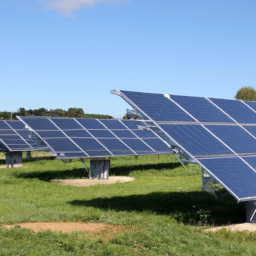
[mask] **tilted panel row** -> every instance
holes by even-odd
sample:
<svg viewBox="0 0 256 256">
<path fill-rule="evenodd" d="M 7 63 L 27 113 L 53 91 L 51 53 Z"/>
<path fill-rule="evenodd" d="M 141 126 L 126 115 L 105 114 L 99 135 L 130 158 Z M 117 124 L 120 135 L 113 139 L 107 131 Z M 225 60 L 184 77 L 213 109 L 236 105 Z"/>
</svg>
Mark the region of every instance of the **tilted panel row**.
<svg viewBox="0 0 256 256">
<path fill-rule="evenodd" d="M 170 139 L 170 143 L 183 149 L 189 155 L 193 158 L 210 174 L 218 181 L 235 197 L 240 201 L 256 200 L 256 102 L 245 102 L 237 100 L 231 100 L 196 97 L 179 96 L 136 92 L 119 91 L 119 95 L 125 99 L 130 105 L 150 120 Z M 155 109 L 155 105 L 158 100 L 159 106 L 172 104 L 172 111 L 162 107 Z M 174 105 L 179 108 L 177 112 L 173 111 L 175 109 Z M 150 107 L 150 101 L 155 102 Z M 181 114 L 178 118 L 176 113 Z M 188 115 L 191 119 L 189 121 Z"/>
<path fill-rule="evenodd" d="M 29 129 L 25 129 L 25 125 L 20 121 L 2 121 L 4 120 L 0 121 L 0 138 L 1 148 L 4 149 L 8 151 L 28 151 L 41 150 L 45 150 L 46 148 L 41 145 L 38 144 L 31 140 L 30 135 Z"/>
<path fill-rule="evenodd" d="M 169 147 L 151 131 L 140 130 L 137 126 L 145 126 L 145 122 L 128 120 L 85 119 L 80 118 L 74 119 L 64 118 L 20 117 L 42 140 L 46 142 L 49 147 L 55 152 L 59 158 L 94 157 L 106 157 L 124 155 L 143 155 L 167 153 L 173 153 Z"/>
<path fill-rule="evenodd" d="M 120 91 L 128 103 L 132 103 L 133 108 L 134 107 L 148 118 L 158 122 L 164 121 L 171 122 L 209 122 L 237 124 L 256 124 L 256 102 L 252 102 L 236 100 L 220 99 L 201 97 L 184 96 L 136 92 L 124 91 Z"/>
</svg>

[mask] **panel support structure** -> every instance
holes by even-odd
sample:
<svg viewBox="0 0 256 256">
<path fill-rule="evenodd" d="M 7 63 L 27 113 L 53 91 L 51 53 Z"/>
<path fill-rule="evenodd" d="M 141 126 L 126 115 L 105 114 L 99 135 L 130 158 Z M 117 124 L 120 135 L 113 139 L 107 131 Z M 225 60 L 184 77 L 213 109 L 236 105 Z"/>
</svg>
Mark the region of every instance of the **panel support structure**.
<svg viewBox="0 0 256 256">
<path fill-rule="evenodd" d="M 109 178 L 110 160 L 98 159 L 91 159 L 90 164 L 89 179 L 95 179 L 104 180 L 108 180 Z"/>
<path fill-rule="evenodd" d="M 10 168 L 22 167 L 22 152 L 18 151 L 20 152 L 6 152 L 6 167 L 8 168 L 12 167 Z"/>
<path fill-rule="evenodd" d="M 246 222 L 252 223 L 256 223 L 256 201 L 254 200 L 255 201 L 250 201 L 246 202 Z"/>
</svg>

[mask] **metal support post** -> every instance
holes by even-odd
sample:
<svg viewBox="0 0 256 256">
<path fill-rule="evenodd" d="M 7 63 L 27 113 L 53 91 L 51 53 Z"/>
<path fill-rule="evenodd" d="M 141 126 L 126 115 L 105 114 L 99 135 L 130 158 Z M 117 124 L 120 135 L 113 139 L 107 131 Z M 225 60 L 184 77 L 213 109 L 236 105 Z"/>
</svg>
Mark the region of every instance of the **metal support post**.
<svg viewBox="0 0 256 256">
<path fill-rule="evenodd" d="M 246 222 L 252 223 L 256 223 L 256 201 L 254 200 L 252 201 L 247 201 L 246 204 Z"/>
<path fill-rule="evenodd" d="M 100 179 L 108 180 L 109 178 L 110 160 L 108 160 L 97 158 L 99 159 L 95 158 L 97 159 L 91 159 L 90 164 L 89 178 L 92 179 L 97 179 L 102 180 Z"/>
<path fill-rule="evenodd" d="M 14 167 L 22 167 L 22 152 L 6 152 L 6 166 L 7 168 Z"/>
<path fill-rule="evenodd" d="M 31 152 L 32 151 L 27 151 L 26 158 L 28 159 L 32 157 Z"/>
</svg>

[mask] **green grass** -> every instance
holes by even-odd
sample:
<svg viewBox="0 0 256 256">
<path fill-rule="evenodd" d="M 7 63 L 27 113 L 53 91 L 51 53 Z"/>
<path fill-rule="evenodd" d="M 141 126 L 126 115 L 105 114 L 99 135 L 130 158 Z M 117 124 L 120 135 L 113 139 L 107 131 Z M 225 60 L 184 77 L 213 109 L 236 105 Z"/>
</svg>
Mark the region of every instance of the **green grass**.
<svg viewBox="0 0 256 256">
<path fill-rule="evenodd" d="M 8 230 L 0 225 L 0 255 L 256 255 L 256 234 L 234 233 L 222 230 L 216 233 L 206 233 L 203 229 L 213 226 L 245 222 L 245 203 L 238 203 L 221 188 L 217 193 L 218 199 L 208 193 L 201 191 L 201 173 L 197 171 L 185 171 L 173 156 L 158 156 L 112 158 L 110 174 L 130 176 L 137 178 L 133 182 L 108 185 L 100 185 L 88 187 L 71 187 L 49 182 L 52 178 L 78 178 L 87 176 L 82 163 L 77 160 L 66 164 L 57 160 L 42 160 L 34 162 L 25 162 L 23 168 L 0 169 L 0 224 L 13 224 L 23 222 L 37 222 L 42 221 L 53 222 L 74 221 L 100 223 L 105 223 L 124 226 L 124 232 L 113 234 L 109 237 L 104 234 L 86 236 L 78 232 L 67 234 L 48 231 L 44 232 L 34 233 L 30 230 L 17 227 Z M 89 167 L 89 160 L 85 161 Z"/>
</svg>

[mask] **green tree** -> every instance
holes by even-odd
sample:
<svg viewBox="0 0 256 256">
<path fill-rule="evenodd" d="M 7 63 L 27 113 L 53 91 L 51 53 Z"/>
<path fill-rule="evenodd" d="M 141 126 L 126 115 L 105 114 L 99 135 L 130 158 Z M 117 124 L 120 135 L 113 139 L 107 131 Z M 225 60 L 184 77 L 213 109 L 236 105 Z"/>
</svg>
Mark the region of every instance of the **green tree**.
<svg viewBox="0 0 256 256">
<path fill-rule="evenodd" d="M 235 96 L 235 98 L 239 100 L 256 101 L 256 93 L 255 89 L 251 86 L 246 87 L 245 85 L 244 87 L 240 88 L 237 92 Z"/>
<path fill-rule="evenodd" d="M 68 111 L 67 116 L 70 117 L 83 117 L 85 114 L 82 108 L 69 108 Z"/>
<path fill-rule="evenodd" d="M 22 116 L 26 116 L 26 109 L 21 107 L 19 111 L 19 115 Z"/>
</svg>

